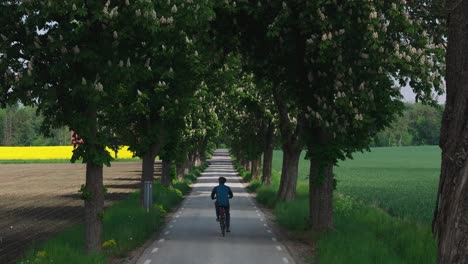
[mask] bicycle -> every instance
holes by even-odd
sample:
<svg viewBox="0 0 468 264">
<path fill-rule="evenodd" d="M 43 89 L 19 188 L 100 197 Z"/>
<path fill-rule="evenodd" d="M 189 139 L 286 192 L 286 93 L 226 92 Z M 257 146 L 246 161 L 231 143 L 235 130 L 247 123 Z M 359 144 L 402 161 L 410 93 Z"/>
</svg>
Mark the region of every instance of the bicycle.
<svg viewBox="0 0 468 264">
<path fill-rule="evenodd" d="M 219 206 L 219 211 L 220 213 L 219 220 L 221 231 L 223 237 L 225 236 L 226 226 L 226 208 L 222 206 Z"/>
</svg>

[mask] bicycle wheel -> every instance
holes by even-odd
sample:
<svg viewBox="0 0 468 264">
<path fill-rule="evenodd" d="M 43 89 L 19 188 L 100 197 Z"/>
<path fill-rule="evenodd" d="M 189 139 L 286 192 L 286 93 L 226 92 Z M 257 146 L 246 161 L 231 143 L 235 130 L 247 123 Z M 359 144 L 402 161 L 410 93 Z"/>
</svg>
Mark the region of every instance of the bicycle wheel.
<svg viewBox="0 0 468 264">
<path fill-rule="evenodd" d="M 220 218 L 220 223 L 221 231 L 223 238 L 225 235 L 226 222 L 226 217 L 224 209 L 221 209 Z"/>
</svg>

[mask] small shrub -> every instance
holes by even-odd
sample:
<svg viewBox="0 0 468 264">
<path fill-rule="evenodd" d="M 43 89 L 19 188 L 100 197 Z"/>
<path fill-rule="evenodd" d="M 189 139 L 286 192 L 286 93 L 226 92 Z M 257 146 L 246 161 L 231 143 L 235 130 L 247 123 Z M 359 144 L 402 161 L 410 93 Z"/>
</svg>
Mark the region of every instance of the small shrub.
<svg viewBox="0 0 468 264">
<path fill-rule="evenodd" d="M 189 193 L 191 191 L 190 182 L 190 181 L 186 179 L 181 181 L 180 180 L 176 180 L 173 184 L 173 187 L 176 189 L 180 190 L 184 195 Z"/>
<path fill-rule="evenodd" d="M 241 176 L 244 182 L 250 182 L 252 180 L 252 176 L 251 172 L 246 171 L 242 171 L 244 172 L 241 172 Z"/>
<path fill-rule="evenodd" d="M 309 219 L 308 200 L 300 199 L 301 200 L 296 200 L 285 202 L 278 202 L 275 207 L 274 213 L 279 224 L 291 230 L 300 231 L 304 231 L 308 229 L 309 225 Z"/>
<path fill-rule="evenodd" d="M 183 200 L 183 195 L 181 191 L 177 189 L 171 188 L 169 188 L 162 186 L 160 182 L 156 182 L 154 185 L 153 189 L 158 191 L 153 191 L 153 202 L 156 204 L 161 204 L 166 211 L 170 211 L 173 207 Z"/>
<path fill-rule="evenodd" d="M 276 191 L 274 187 L 272 186 L 262 186 L 257 189 L 257 193 L 256 200 L 260 203 L 270 208 L 272 208 L 275 206 L 277 199 Z"/>
<path fill-rule="evenodd" d="M 260 180 L 256 179 L 252 181 L 251 181 L 249 185 L 247 186 L 247 190 L 251 192 L 253 192 L 257 191 L 257 189 L 261 186 L 263 185 L 261 184 Z"/>
</svg>

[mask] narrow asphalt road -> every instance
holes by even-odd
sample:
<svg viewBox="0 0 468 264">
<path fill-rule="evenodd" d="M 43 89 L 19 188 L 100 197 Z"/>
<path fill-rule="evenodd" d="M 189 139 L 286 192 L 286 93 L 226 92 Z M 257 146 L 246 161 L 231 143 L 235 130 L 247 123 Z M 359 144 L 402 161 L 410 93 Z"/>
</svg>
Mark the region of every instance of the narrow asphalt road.
<svg viewBox="0 0 468 264">
<path fill-rule="evenodd" d="M 240 263 L 245 264 L 275 264 L 294 263 L 293 259 L 286 249 L 275 236 L 265 220 L 263 213 L 255 206 L 252 196 L 246 192 L 233 166 L 227 150 L 217 150 L 210 161 L 210 165 L 194 184 L 192 193 L 185 199 L 182 205 L 156 240 L 145 250 L 138 260 L 138 264 L 218 264 Z M 226 185 L 230 186 L 235 196 L 231 201 L 231 233 L 227 233 L 226 237 L 222 237 L 219 226 L 215 219 L 214 203 L 210 198 L 212 188 L 217 185 L 217 178 L 223 175 L 227 180 Z"/>
</svg>

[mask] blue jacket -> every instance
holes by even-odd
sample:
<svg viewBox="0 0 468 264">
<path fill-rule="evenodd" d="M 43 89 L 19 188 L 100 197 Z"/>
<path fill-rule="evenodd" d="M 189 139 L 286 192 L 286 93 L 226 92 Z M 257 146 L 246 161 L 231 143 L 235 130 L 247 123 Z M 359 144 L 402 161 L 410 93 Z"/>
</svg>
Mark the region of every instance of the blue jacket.
<svg viewBox="0 0 468 264">
<path fill-rule="evenodd" d="M 215 199 L 216 196 L 216 201 L 218 206 L 229 206 L 229 198 L 230 200 L 233 196 L 233 194 L 230 188 L 231 187 L 229 187 L 225 185 L 219 185 L 215 187 L 214 187 L 211 194 L 211 199 Z"/>
</svg>

